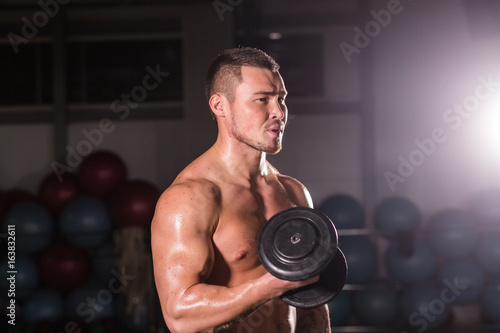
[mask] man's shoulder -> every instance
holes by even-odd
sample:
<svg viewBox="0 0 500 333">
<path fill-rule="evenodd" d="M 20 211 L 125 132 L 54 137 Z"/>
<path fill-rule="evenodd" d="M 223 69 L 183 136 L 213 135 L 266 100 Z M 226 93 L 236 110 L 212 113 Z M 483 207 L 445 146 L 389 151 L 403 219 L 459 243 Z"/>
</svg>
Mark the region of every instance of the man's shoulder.
<svg viewBox="0 0 500 333">
<path fill-rule="evenodd" d="M 272 165 L 269 162 L 268 165 L 271 171 L 276 177 L 279 182 L 284 186 L 287 191 L 302 191 L 306 188 L 305 187 L 301 182 L 294 178 L 290 176 L 282 174 Z"/>
<path fill-rule="evenodd" d="M 288 195 L 292 198 L 294 203 L 299 206 L 307 206 L 312 207 L 312 200 L 309 192 L 305 186 L 301 182 L 294 178 L 290 176 L 280 174 L 276 174 L 279 181 L 283 186 L 287 192 Z"/>
<path fill-rule="evenodd" d="M 200 178 L 178 178 L 172 185 L 165 190 L 158 201 L 156 208 L 152 226 L 160 225 L 174 225 L 176 221 L 182 220 L 184 226 L 190 225 L 197 228 L 201 228 L 201 230 L 213 230 L 217 222 L 217 217 L 220 211 L 220 190 L 215 184 L 206 179 Z"/>
<path fill-rule="evenodd" d="M 288 189 L 289 188 L 295 190 L 303 190 L 305 187 L 301 182 L 294 178 L 293 177 L 281 174 L 278 174 L 277 176 L 279 181 Z"/>
<path fill-rule="evenodd" d="M 214 170 L 213 164 L 208 154 L 205 153 L 193 161 L 182 170 L 173 182 L 167 189 L 162 196 L 166 197 L 179 203 L 191 204 L 194 200 L 197 202 L 202 201 L 207 204 L 214 204 L 220 196 L 220 189 L 216 182 L 216 177 L 213 176 Z"/>
<path fill-rule="evenodd" d="M 181 171 L 171 185 L 167 190 L 178 191 L 193 191 L 197 193 L 200 191 L 219 191 L 219 188 L 216 181 L 217 177 L 213 175 L 215 169 L 212 164 L 210 159 L 206 155 L 208 154 L 203 154 L 192 162 Z"/>
<path fill-rule="evenodd" d="M 181 201 L 185 201 L 189 203 L 195 199 L 199 202 L 201 200 L 208 203 L 217 201 L 220 194 L 220 189 L 215 183 L 207 178 L 181 174 L 165 191 L 161 196 L 164 197 L 168 200 Z"/>
</svg>

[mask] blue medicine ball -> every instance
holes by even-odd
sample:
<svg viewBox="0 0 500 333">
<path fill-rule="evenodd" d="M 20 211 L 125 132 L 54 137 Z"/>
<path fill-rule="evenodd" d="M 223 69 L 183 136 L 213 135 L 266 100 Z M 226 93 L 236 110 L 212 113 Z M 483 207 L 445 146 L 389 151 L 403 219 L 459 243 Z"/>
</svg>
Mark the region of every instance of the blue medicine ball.
<svg viewBox="0 0 500 333">
<path fill-rule="evenodd" d="M 342 194 L 336 194 L 338 195 L 333 195 L 325 199 L 317 209 L 321 211 L 329 217 L 335 225 L 337 229 L 348 229 L 363 228 L 365 221 L 365 214 L 362 205 L 354 198 L 350 196 Z"/>
<path fill-rule="evenodd" d="M 337 326 L 341 326 L 345 324 L 350 316 L 352 304 L 351 297 L 351 292 L 346 290 L 342 290 L 337 296 L 337 297 L 332 300 L 328 303 L 329 310 L 330 322 L 332 327 Z"/>
<path fill-rule="evenodd" d="M 451 260 L 443 264 L 438 271 L 438 282 L 444 287 L 454 291 L 457 303 L 466 303 L 474 301 L 479 298 L 483 286 L 485 281 L 485 276 L 479 265 L 468 259 L 458 259 L 454 260 Z"/>
<path fill-rule="evenodd" d="M 30 323 L 36 323 L 42 320 L 56 321 L 62 318 L 64 314 L 64 301 L 62 296 L 58 293 L 54 291 L 45 289 L 36 291 L 26 299 L 26 302 L 23 307 L 24 313 L 23 319 Z"/>
<path fill-rule="evenodd" d="M 54 222 L 49 212 L 44 207 L 37 203 L 33 202 L 21 202 L 12 207 L 8 212 L 4 218 L 3 225 L 3 232 L 8 234 L 8 226 L 15 226 L 15 251 L 19 253 L 32 254 L 40 251 L 49 243 L 52 237 L 54 228 Z"/>
<path fill-rule="evenodd" d="M 379 230 L 386 231 L 412 231 L 418 229 L 420 222 L 420 214 L 418 208 L 408 199 L 401 197 L 391 197 L 385 199 L 378 204 L 375 211 L 374 223 Z"/>
<path fill-rule="evenodd" d="M 430 278 L 435 272 L 437 265 L 437 260 L 427 244 L 422 239 L 415 239 L 413 245 L 413 253 L 408 256 L 398 251 L 397 243 L 392 243 L 388 249 L 385 258 L 388 274 L 393 278 L 403 283 L 412 284 L 422 282 Z"/>
<path fill-rule="evenodd" d="M 423 332 L 429 328 L 435 328 L 441 326 L 447 319 L 450 313 L 450 301 L 449 303 L 445 297 L 443 300 L 443 294 L 441 289 L 420 285 L 416 285 L 403 292 L 399 300 L 400 314 L 404 321 L 411 326 L 418 332 Z"/>
<path fill-rule="evenodd" d="M 397 293 L 394 287 L 385 282 L 379 281 L 367 284 L 365 289 L 354 292 L 354 311 L 357 318 L 364 324 L 370 326 L 390 326 L 396 321 L 398 313 L 398 300 Z"/>
<path fill-rule="evenodd" d="M 493 233 L 487 234 L 480 238 L 480 240 L 475 251 L 475 254 L 477 261 L 484 270 L 489 273 L 496 277 L 500 278 L 500 232 Z"/>
<path fill-rule="evenodd" d="M 34 260 L 27 256 L 19 253 L 15 258 L 15 262 L 10 263 L 7 257 L 0 264 L 0 285 L 6 295 L 10 291 L 14 292 L 15 298 L 20 300 L 25 298 L 31 294 L 36 289 L 39 278 L 38 270 Z M 11 271 L 15 271 L 17 273 L 8 273 Z"/>
<path fill-rule="evenodd" d="M 366 236 L 341 236 L 339 239 L 339 246 L 345 255 L 348 267 L 348 275 L 345 283 L 362 283 L 368 281 L 376 274 L 377 268 L 377 250 L 372 240 Z"/>
<path fill-rule="evenodd" d="M 482 314 L 485 320 L 490 323 L 495 324 L 500 324 L 500 279 L 493 279 L 485 288 L 482 294 L 481 301 Z"/>
<path fill-rule="evenodd" d="M 479 235 L 476 231 L 477 224 L 473 216 L 467 212 L 456 209 L 449 209 L 437 213 L 430 218 L 427 227 L 427 238 L 430 245 L 437 255 L 446 258 L 463 258 L 472 252 L 477 243 Z"/>
<path fill-rule="evenodd" d="M 103 318 L 113 317 L 114 310 L 114 298 L 117 296 L 105 286 L 99 283 L 88 283 L 72 291 L 67 297 L 66 314 L 69 318 L 78 321 L 82 321 L 88 324 L 95 322 Z"/>
<path fill-rule="evenodd" d="M 100 245 L 108 235 L 111 229 L 111 222 L 108 211 L 103 201 L 93 197 L 87 196 L 82 196 L 72 200 L 66 204 L 60 215 L 59 226 L 62 233 L 69 241 L 77 245 L 88 248 L 94 247 Z"/>
</svg>

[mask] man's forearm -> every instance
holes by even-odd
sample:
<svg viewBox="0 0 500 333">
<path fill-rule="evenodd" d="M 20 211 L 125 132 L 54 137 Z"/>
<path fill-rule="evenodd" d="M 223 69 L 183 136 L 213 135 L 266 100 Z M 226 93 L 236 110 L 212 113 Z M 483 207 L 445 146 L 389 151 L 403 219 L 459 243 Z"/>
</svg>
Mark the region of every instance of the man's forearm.
<svg viewBox="0 0 500 333">
<path fill-rule="evenodd" d="M 261 299 L 253 293 L 251 285 L 241 286 L 234 288 L 230 288 L 200 284 L 191 288 L 183 294 L 182 298 L 175 301 L 175 306 L 164 309 L 164 316 L 168 325 L 172 332 L 182 332 L 186 331 L 195 332 L 220 332 L 224 329 L 234 326 L 237 322 L 250 314 L 266 300 Z"/>
</svg>

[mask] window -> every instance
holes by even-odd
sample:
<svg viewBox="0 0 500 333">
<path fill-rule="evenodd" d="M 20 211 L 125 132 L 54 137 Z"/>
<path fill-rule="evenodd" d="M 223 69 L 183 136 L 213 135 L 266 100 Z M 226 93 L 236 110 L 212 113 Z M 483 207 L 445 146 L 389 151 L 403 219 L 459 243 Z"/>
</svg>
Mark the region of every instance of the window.
<svg viewBox="0 0 500 333">
<path fill-rule="evenodd" d="M 0 105 L 13 105 L 48 104 L 53 102 L 52 93 L 53 74 L 52 61 L 52 50 L 50 44 L 30 43 L 26 45 L 23 45 L 18 54 L 14 53 L 11 44 L 0 44 L 0 50 L 1 68 L 2 77 L 0 81 Z"/>
<path fill-rule="evenodd" d="M 169 73 L 168 77 L 153 89 L 148 92 L 145 102 L 160 101 L 182 101 L 182 44 L 180 39 L 171 40 L 106 41 L 80 42 L 70 42 L 67 49 L 67 68 L 66 77 L 68 89 L 68 103 L 88 103 L 111 102 L 134 87 L 143 83 L 143 79 L 147 74 L 146 67 Z"/>
</svg>

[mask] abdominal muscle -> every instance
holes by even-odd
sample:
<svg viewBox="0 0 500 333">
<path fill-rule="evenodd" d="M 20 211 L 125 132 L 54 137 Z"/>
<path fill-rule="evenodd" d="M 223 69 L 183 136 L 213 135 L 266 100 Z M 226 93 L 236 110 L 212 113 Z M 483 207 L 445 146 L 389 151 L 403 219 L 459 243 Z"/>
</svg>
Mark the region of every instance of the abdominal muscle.
<svg viewBox="0 0 500 333">
<path fill-rule="evenodd" d="M 295 331 L 296 316 L 296 312 L 295 308 L 284 303 L 281 299 L 277 298 L 269 301 L 243 319 L 233 327 L 223 332 L 232 333 L 291 333 Z"/>
<path fill-rule="evenodd" d="M 272 215 L 290 207 L 290 203 L 285 195 L 266 183 L 267 189 L 256 194 L 250 190 L 237 188 L 230 191 L 226 188 L 226 198 L 231 198 L 230 202 L 223 201 L 218 223 L 212 238 L 214 253 L 213 264 L 211 272 L 207 278 L 206 283 L 210 284 L 233 287 L 260 277 L 267 272 L 260 262 L 257 251 L 259 234 L 262 227 Z M 278 297 L 267 302 L 256 310 L 251 310 L 238 321 L 236 325 L 222 332 L 249 333 L 294 333 L 296 324 L 296 309 L 285 303 Z"/>
</svg>

